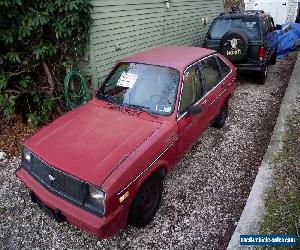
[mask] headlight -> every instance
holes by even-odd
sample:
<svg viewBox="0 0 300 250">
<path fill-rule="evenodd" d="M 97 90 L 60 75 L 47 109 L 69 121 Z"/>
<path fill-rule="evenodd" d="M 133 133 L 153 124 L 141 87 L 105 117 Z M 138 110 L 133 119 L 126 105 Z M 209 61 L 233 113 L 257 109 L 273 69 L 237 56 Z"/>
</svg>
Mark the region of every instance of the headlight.
<svg viewBox="0 0 300 250">
<path fill-rule="evenodd" d="M 23 158 L 25 161 L 30 162 L 31 160 L 31 153 L 28 149 L 24 148 L 23 149 Z"/>
<path fill-rule="evenodd" d="M 89 187 L 89 193 L 92 199 L 93 199 L 98 203 L 102 205 L 103 203 L 104 205 L 105 195 L 105 194 L 101 189 L 91 185 Z"/>
<path fill-rule="evenodd" d="M 30 170 L 32 155 L 30 151 L 28 149 L 24 147 L 22 150 L 22 162 L 23 166 L 29 170 Z"/>
<path fill-rule="evenodd" d="M 106 196 L 104 191 L 100 188 L 92 185 L 87 184 L 87 190 L 88 188 L 86 203 L 85 201 L 85 206 L 92 210 L 98 214 L 100 214 L 99 213 L 103 215 L 105 210 L 105 200 Z"/>
</svg>

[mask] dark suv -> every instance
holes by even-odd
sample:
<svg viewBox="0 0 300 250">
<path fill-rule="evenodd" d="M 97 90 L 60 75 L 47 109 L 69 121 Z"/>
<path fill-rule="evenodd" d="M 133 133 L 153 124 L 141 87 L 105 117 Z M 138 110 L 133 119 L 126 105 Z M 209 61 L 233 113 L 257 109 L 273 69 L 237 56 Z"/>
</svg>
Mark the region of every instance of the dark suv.
<svg viewBox="0 0 300 250">
<path fill-rule="evenodd" d="M 203 46 L 220 52 L 230 60 L 236 66 L 239 71 L 247 71 L 256 72 L 259 81 L 262 85 L 265 81 L 268 69 L 268 64 L 272 65 L 276 63 L 276 58 L 278 42 L 275 32 L 275 28 L 273 18 L 263 11 L 245 11 L 244 12 L 236 11 L 220 14 L 213 22 L 207 33 Z"/>
</svg>

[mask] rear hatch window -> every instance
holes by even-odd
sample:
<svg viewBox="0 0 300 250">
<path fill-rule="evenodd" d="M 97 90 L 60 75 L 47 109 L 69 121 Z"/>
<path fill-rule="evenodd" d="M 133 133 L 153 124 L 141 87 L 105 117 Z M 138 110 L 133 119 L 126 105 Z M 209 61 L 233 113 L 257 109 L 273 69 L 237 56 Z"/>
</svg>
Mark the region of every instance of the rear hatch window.
<svg viewBox="0 0 300 250">
<path fill-rule="evenodd" d="M 258 17 L 252 16 L 244 16 L 246 17 L 241 17 L 229 19 L 223 18 L 225 19 L 216 19 L 213 24 L 210 30 L 208 39 L 221 39 L 225 33 L 229 31 L 230 30 L 239 30 L 243 31 L 248 35 L 250 39 L 255 39 L 259 40 L 261 36 L 260 33 L 260 28 L 259 21 Z"/>
</svg>

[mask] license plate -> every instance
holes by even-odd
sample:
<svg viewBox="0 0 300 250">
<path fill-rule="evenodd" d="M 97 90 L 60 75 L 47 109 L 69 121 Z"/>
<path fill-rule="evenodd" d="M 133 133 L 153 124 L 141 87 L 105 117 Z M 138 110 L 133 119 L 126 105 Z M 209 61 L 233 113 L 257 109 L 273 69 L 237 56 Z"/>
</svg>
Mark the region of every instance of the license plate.
<svg viewBox="0 0 300 250">
<path fill-rule="evenodd" d="M 31 200 L 38 205 L 41 210 L 47 215 L 51 218 L 60 223 L 61 222 L 65 220 L 64 216 L 61 213 L 58 209 L 54 210 L 49 207 L 43 203 L 40 199 L 36 197 L 34 193 L 30 193 Z"/>
</svg>

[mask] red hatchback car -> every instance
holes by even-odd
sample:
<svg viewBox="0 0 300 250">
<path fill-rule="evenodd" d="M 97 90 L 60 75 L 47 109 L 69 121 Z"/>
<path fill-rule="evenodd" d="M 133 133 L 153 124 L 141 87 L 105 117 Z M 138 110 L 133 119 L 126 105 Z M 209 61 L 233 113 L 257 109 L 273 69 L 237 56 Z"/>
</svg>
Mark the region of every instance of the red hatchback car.
<svg viewBox="0 0 300 250">
<path fill-rule="evenodd" d="M 190 47 L 162 47 L 148 50 L 126 58 L 117 63 L 94 98 L 86 104 L 66 114 L 40 130 L 25 142 L 22 152 L 22 163 L 16 174 L 29 189 L 32 200 L 58 221 L 66 220 L 71 223 L 102 238 L 112 236 L 129 223 L 137 227 L 144 227 L 153 219 L 160 205 L 163 187 L 163 179 L 210 125 L 220 128 L 224 125 L 228 110 L 228 101 L 235 88 L 236 69 L 229 61 L 213 50 Z"/>
</svg>

